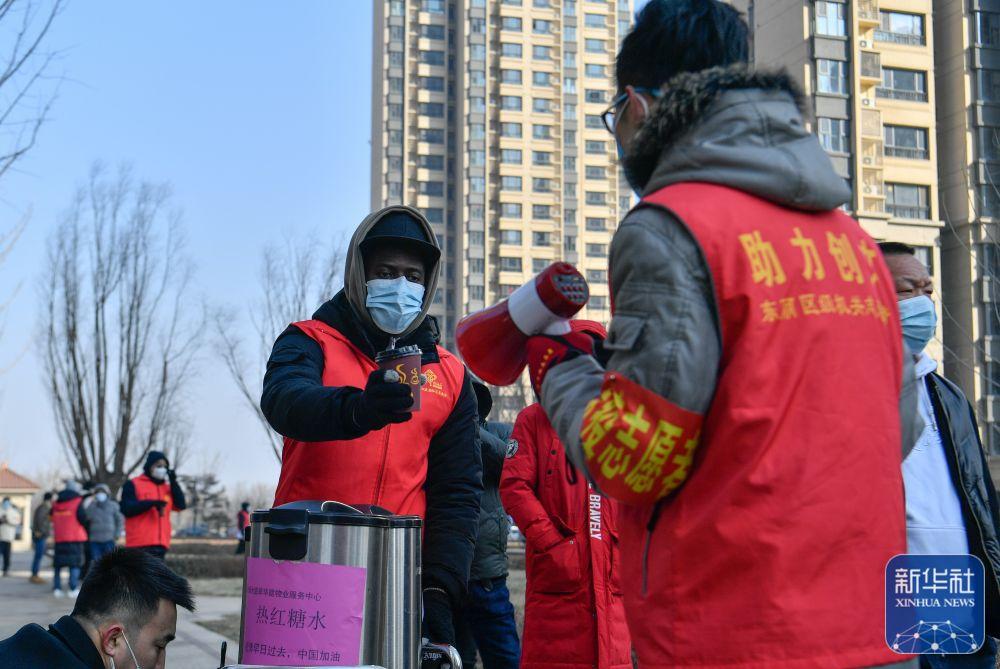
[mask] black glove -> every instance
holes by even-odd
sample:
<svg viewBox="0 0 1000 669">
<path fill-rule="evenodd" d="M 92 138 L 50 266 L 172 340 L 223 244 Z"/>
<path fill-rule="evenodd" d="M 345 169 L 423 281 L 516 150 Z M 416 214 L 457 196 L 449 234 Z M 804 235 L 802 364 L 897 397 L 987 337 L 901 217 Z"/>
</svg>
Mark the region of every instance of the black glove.
<svg viewBox="0 0 1000 669">
<path fill-rule="evenodd" d="M 352 411 L 352 418 L 358 428 L 369 432 L 381 429 L 387 425 L 406 422 L 412 418 L 412 412 L 407 411 L 413 404 L 413 396 L 409 385 L 405 383 L 387 382 L 385 378 L 387 372 L 383 370 L 375 370 L 370 375 L 363 392 L 355 397 L 355 401 Z"/>
<path fill-rule="evenodd" d="M 168 480 L 172 483 L 176 483 L 176 474 L 174 469 L 168 467 L 167 472 Z"/>
<path fill-rule="evenodd" d="M 423 590 L 423 607 L 424 611 L 423 624 L 423 633 L 426 638 L 433 643 L 455 645 L 455 636 L 450 599 L 444 591 L 436 588 L 431 588 Z"/>
</svg>

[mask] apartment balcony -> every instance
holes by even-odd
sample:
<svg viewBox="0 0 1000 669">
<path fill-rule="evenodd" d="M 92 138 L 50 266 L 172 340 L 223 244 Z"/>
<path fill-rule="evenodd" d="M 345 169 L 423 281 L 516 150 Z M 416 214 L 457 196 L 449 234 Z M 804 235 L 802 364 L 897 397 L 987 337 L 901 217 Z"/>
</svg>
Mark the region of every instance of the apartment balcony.
<svg viewBox="0 0 1000 669">
<path fill-rule="evenodd" d="M 880 22 L 879 7 L 878 0 L 855 0 L 856 15 L 858 22 L 861 26 L 877 26 Z"/>
<path fill-rule="evenodd" d="M 891 204 L 886 204 L 886 211 L 894 218 L 922 220 L 930 220 L 930 206 L 918 206 Z"/>
<path fill-rule="evenodd" d="M 869 137 L 883 140 L 883 129 L 881 119 L 881 114 L 878 110 L 864 109 L 861 113 L 861 133 L 862 137 Z"/>
<path fill-rule="evenodd" d="M 876 29 L 875 32 L 875 40 L 877 41 L 909 46 L 926 46 L 926 38 L 924 34 L 903 33 L 899 33 Z"/>
<path fill-rule="evenodd" d="M 900 89 L 886 88 L 881 86 L 876 89 L 876 97 L 880 98 L 918 102 L 928 102 L 928 97 L 925 91 L 906 90 Z"/>
<path fill-rule="evenodd" d="M 885 155 L 891 157 L 901 158 L 913 160 L 929 160 L 929 150 L 926 148 L 921 148 L 894 146 L 887 146 L 885 149 Z"/>
<path fill-rule="evenodd" d="M 861 55 L 860 79 L 863 85 L 876 85 L 882 83 L 882 71 L 880 53 L 873 51 L 866 51 L 862 50 Z"/>
<path fill-rule="evenodd" d="M 885 199 L 885 192 L 884 183 L 881 178 L 870 177 L 866 174 L 863 181 L 862 191 L 865 198 L 881 199 Z"/>
<path fill-rule="evenodd" d="M 863 167 L 867 169 L 881 169 L 884 155 L 883 140 L 866 137 L 862 141 L 862 152 L 861 154 Z"/>
</svg>

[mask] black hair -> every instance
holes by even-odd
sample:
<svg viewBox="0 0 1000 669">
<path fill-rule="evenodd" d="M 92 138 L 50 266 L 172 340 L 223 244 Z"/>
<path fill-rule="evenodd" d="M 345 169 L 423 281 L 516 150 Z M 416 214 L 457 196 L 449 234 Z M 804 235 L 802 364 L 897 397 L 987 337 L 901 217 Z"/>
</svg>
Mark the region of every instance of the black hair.
<svg viewBox="0 0 1000 669">
<path fill-rule="evenodd" d="M 1 500 L 0 501 L 7 502 L 11 501 L 11 498 L 6 496 Z"/>
<path fill-rule="evenodd" d="M 616 79 L 619 93 L 628 85 L 657 89 L 678 74 L 685 72 L 694 72 L 713 67 L 747 62 L 749 51 L 748 39 L 749 29 L 737 9 L 718 0 L 650 0 L 638 14 L 633 28 L 623 40 L 616 62 Z"/>
<path fill-rule="evenodd" d="M 47 501 L 51 500 L 54 496 L 55 495 L 51 492 L 46 492 L 43 497 L 43 501 Z"/>
<path fill-rule="evenodd" d="M 156 613 L 162 598 L 190 611 L 194 610 L 193 594 L 189 582 L 171 570 L 163 560 L 138 549 L 117 548 L 92 565 L 80 588 L 72 613 L 73 617 L 82 617 L 97 625 L 110 618 L 119 620 L 131 630 L 137 630 L 145 626 Z"/>
<path fill-rule="evenodd" d="M 877 243 L 884 257 L 885 256 L 896 255 L 906 255 L 915 256 L 915 248 L 907 244 L 901 242 L 887 241 Z"/>
</svg>

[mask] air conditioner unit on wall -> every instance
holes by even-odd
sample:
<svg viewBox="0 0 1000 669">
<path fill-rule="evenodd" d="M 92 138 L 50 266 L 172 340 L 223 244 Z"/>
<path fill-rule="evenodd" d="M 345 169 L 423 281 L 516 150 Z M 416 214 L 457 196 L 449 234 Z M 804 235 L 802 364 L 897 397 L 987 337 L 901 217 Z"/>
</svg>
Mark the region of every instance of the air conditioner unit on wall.
<svg viewBox="0 0 1000 669">
<path fill-rule="evenodd" d="M 866 107 L 870 107 L 873 105 L 873 101 L 871 99 L 867 98 L 862 98 L 861 100 L 862 106 Z"/>
<path fill-rule="evenodd" d="M 867 40 L 860 40 L 859 42 L 860 48 L 865 49 L 869 48 L 871 43 Z"/>
<path fill-rule="evenodd" d="M 873 159 L 870 157 L 863 157 L 863 164 L 866 165 L 870 165 L 874 163 Z"/>
</svg>

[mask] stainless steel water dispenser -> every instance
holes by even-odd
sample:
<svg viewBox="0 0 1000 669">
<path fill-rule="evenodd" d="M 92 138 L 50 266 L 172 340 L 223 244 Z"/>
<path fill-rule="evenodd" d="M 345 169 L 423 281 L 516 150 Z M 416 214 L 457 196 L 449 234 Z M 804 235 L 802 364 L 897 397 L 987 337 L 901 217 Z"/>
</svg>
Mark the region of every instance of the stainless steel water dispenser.
<svg viewBox="0 0 1000 669">
<path fill-rule="evenodd" d="M 366 568 L 367 572 L 359 665 L 374 665 L 391 669 L 414 669 L 420 665 L 421 591 L 420 587 L 421 519 L 416 516 L 398 516 L 376 506 L 352 506 L 338 502 L 302 501 L 252 513 L 247 552 L 249 558 L 266 558 Z M 244 614 L 247 593 L 244 580 Z M 243 656 L 243 641 L 241 637 L 241 661 Z"/>
</svg>

